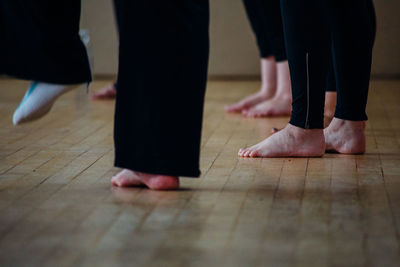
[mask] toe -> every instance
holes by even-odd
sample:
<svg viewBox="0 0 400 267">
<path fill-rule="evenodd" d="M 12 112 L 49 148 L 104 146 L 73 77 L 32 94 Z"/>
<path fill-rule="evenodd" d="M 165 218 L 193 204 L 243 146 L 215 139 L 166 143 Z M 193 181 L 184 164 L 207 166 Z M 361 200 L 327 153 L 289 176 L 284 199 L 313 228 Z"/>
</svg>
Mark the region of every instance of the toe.
<svg viewBox="0 0 400 267">
<path fill-rule="evenodd" d="M 113 176 L 111 180 L 112 185 L 117 186 L 121 186 L 121 185 L 120 181 L 119 176 Z"/>
<path fill-rule="evenodd" d="M 249 157 L 252 157 L 253 158 L 258 156 L 258 150 L 253 150 L 249 153 Z"/>
<path fill-rule="evenodd" d="M 225 111 L 230 112 L 232 109 L 232 107 L 230 106 L 225 106 L 224 109 Z"/>
<path fill-rule="evenodd" d="M 245 154 L 247 150 L 242 148 L 243 149 L 240 149 L 238 154 L 240 155 L 238 156 L 245 157 Z"/>
<path fill-rule="evenodd" d="M 228 112 L 239 112 L 243 109 L 243 105 L 240 103 L 236 103 L 238 104 L 233 104 L 225 107 L 225 110 Z"/>
</svg>

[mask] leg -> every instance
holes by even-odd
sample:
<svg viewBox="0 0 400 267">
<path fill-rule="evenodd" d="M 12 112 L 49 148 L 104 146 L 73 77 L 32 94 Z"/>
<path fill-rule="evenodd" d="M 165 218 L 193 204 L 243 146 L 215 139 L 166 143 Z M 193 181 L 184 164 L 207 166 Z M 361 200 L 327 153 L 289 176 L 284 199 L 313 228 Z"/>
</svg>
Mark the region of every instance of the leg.
<svg viewBox="0 0 400 267">
<path fill-rule="evenodd" d="M 207 75 L 208 53 L 208 1 L 202 1 L 141 1 L 117 0 L 125 19 L 119 20 L 120 50 L 114 136 L 116 157 L 114 165 L 135 172 L 130 176 L 137 175 L 142 183 L 146 185 L 145 176 L 150 175 L 162 182 L 168 177 L 176 181 L 178 176 L 199 176 L 199 158 L 203 103 Z M 119 183 L 115 177 L 112 183 L 127 186 L 124 182 Z M 162 185 L 156 189 L 163 189 Z M 135 185 L 136 181 L 130 184 Z"/>
<path fill-rule="evenodd" d="M 276 66 L 287 60 L 284 42 L 281 13 L 280 9 L 279 0 L 243 0 L 246 11 L 252 28 L 255 34 L 261 58 L 261 71 L 262 83 L 260 91 L 254 94 L 249 96 L 238 102 L 225 108 L 226 111 L 231 112 L 245 112 L 258 104 L 274 97 L 281 86 L 279 83 L 279 72 L 280 68 Z"/>
<path fill-rule="evenodd" d="M 324 128 L 325 128 L 329 125 L 332 120 L 333 119 L 336 106 L 337 99 L 336 84 L 335 75 L 334 71 L 332 58 L 330 58 L 329 66 L 326 85 L 325 105 L 324 112 Z"/>
<path fill-rule="evenodd" d="M 325 101 L 324 110 L 324 128 L 328 127 L 333 118 L 336 106 L 336 100 L 337 96 L 336 89 L 336 84 L 334 70 L 332 61 L 330 60 L 327 78 L 326 87 Z M 271 133 L 275 133 L 281 130 L 277 128 L 273 128 Z"/>
<path fill-rule="evenodd" d="M 286 116 L 290 115 L 291 111 L 291 106 L 292 98 L 291 94 L 290 75 L 289 69 L 287 60 L 277 63 L 277 91 L 273 98 L 262 102 L 258 104 L 252 108 L 248 110 L 243 110 L 243 114 L 248 117 L 257 117 L 280 116 Z"/>
<path fill-rule="evenodd" d="M 2 45 L 0 67 L 4 74 L 23 79 L 55 84 L 74 84 L 87 83 L 91 81 L 91 76 L 86 49 L 79 36 L 79 25 L 81 0 L 62 0 L 58 1 L 44 0 L 26 0 L 22 1 L 6 0 L 0 0 L 1 40 Z"/>
<path fill-rule="evenodd" d="M 91 95 L 91 99 L 94 100 L 104 100 L 115 99 L 116 97 L 116 93 L 117 83 L 115 80 L 115 82 L 104 87 L 98 91 L 97 91 L 92 94 Z M 118 5 L 122 4 L 118 1 L 113 1 L 114 6 L 115 18 L 116 18 L 117 30 L 118 30 L 119 21 L 123 21 L 123 15 L 122 8 L 118 6 Z"/>
<path fill-rule="evenodd" d="M 246 97 L 238 102 L 225 107 L 226 112 L 243 112 L 247 110 L 264 101 L 273 97 L 276 91 L 277 83 L 277 64 L 274 57 L 270 56 L 271 57 L 263 58 L 261 60 L 261 71 L 262 83 L 261 88 L 258 92 Z"/>
<path fill-rule="evenodd" d="M 338 88 L 338 100 L 334 119 L 327 129 L 325 129 L 325 138 L 328 150 L 332 150 L 341 153 L 365 153 L 365 123 L 367 116 L 365 111 L 367 102 L 372 56 L 372 52 L 375 36 L 376 27 L 374 7 L 371 0 L 358 0 L 349 2 L 341 0 L 337 1 L 330 0 L 329 16 L 333 43 L 333 60 Z"/>
<path fill-rule="evenodd" d="M 34 81 L 28 90 L 22 102 L 14 114 L 13 120 L 15 124 L 39 118 L 48 112 L 56 99 L 61 95 L 74 87 L 69 86 L 91 81 L 90 69 L 85 47 L 80 39 L 79 34 L 80 0 L 64 0 L 55 2 L 47 0 L 36 1 L 32 0 L 20 1 L 0 0 L 0 32 L 2 36 L 0 69 L 2 73 L 20 78 Z"/>
<path fill-rule="evenodd" d="M 282 6 L 285 36 L 291 74 L 293 103 L 290 124 L 282 130 L 268 138 L 262 142 L 250 148 L 240 150 L 238 155 L 247 157 L 310 156 L 321 156 L 324 152 L 325 147 L 323 133 L 323 111 L 325 91 L 324 88 L 328 66 L 329 48 L 330 43 L 328 25 L 325 19 L 324 12 L 324 8 L 318 0 L 304 0 L 300 1 L 282 0 Z"/>
</svg>

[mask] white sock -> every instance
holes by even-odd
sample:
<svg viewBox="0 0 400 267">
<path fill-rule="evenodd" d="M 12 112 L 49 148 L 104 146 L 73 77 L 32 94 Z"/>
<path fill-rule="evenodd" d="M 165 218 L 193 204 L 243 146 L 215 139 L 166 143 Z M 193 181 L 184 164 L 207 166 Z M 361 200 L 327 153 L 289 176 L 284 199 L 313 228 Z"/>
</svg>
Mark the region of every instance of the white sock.
<svg viewBox="0 0 400 267">
<path fill-rule="evenodd" d="M 53 84 L 38 82 L 32 82 L 19 106 L 15 111 L 13 117 L 13 121 L 14 125 L 34 120 L 40 118 L 49 112 L 56 99 L 64 93 L 76 87 L 76 85 L 63 85 Z"/>
</svg>

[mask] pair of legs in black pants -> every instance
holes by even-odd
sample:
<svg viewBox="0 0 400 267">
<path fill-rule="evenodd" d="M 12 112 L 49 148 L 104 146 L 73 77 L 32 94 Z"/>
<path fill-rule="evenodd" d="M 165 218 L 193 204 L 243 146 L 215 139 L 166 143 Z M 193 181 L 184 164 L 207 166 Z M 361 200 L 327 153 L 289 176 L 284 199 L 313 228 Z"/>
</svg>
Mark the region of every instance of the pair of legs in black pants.
<svg viewBox="0 0 400 267">
<path fill-rule="evenodd" d="M 373 4 L 371 0 L 356 0 L 352 1 L 338 0 L 281 0 L 286 45 L 291 73 L 293 97 L 292 112 L 290 123 L 285 129 L 251 148 L 241 150 L 238 155 L 251 157 L 260 156 L 264 157 L 275 156 L 319 156 L 323 154 L 326 148 L 342 153 L 363 153 L 365 149 L 365 138 L 364 129 L 367 116 L 365 111 L 368 93 L 372 55 L 372 50 L 375 37 L 376 25 Z M 323 133 L 323 113 L 326 82 L 331 59 L 332 59 L 335 78 L 338 90 L 337 103 L 334 120 Z"/>
<path fill-rule="evenodd" d="M 290 124 L 304 128 L 322 128 L 322 118 L 321 107 L 323 103 L 324 95 L 321 89 L 325 84 L 329 66 L 331 51 L 333 60 L 334 71 L 336 75 L 338 89 L 338 102 L 335 117 L 346 120 L 363 121 L 367 119 L 365 112 L 368 92 L 372 54 L 372 50 L 375 34 L 375 17 L 371 0 L 356 0 L 352 1 L 336 0 L 323 0 L 316 1 L 312 0 L 296 1 L 283 0 L 282 5 L 284 12 L 285 31 L 292 75 L 294 97 L 293 102 L 293 113 Z"/>
</svg>

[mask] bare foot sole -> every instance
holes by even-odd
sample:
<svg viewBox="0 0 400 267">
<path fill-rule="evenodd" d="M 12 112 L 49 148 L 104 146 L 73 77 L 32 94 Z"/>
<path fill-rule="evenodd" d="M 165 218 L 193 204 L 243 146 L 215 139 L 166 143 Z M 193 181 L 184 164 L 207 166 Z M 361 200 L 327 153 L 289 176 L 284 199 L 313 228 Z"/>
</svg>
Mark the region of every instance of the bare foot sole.
<svg viewBox="0 0 400 267">
<path fill-rule="evenodd" d="M 250 95 L 236 103 L 226 106 L 225 109 L 226 112 L 235 113 L 239 113 L 256 105 L 259 103 L 268 99 L 271 97 L 269 94 L 262 91 L 257 92 L 257 93 Z"/>
<path fill-rule="evenodd" d="M 274 98 L 262 102 L 258 104 L 252 108 L 247 110 L 243 110 L 241 113 L 247 117 L 253 117 L 253 118 L 257 117 L 280 116 L 287 116 L 291 114 L 291 97 L 274 97 Z"/>
<path fill-rule="evenodd" d="M 328 127 L 324 131 L 325 140 L 326 146 L 326 151 L 331 152 L 335 152 L 345 154 L 361 154 L 365 153 L 366 148 L 365 125 L 365 121 L 351 121 L 334 118 Z"/>
<path fill-rule="evenodd" d="M 323 133 L 323 129 L 304 129 L 288 124 L 285 128 L 261 142 L 249 148 L 241 149 L 239 150 L 238 155 L 242 157 L 264 157 L 268 158 L 275 157 L 319 157 L 323 155 L 325 151 L 325 146 Z"/>
<path fill-rule="evenodd" d="M 175 176 L 169 176 L 150 174 L 133 171 L 125 169 L 112 177 L 111 181 L 114 186 L 123 187 L 129 187 L 146 186 L 152 190 L 173 190 L 179 188 L 179 178 Z"/>
<path fill-rule="evenodd" d="M 116 89 L 114 85 L 115 84 L 112 84 L 110 85 L 99 90 L 100 91 L 95 92 L 91 95 L 91 99 L 94 100 L 108 100 L 115 99 L 116 95 Z"/>
</svg>

